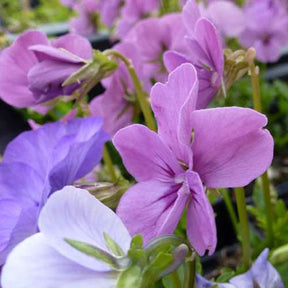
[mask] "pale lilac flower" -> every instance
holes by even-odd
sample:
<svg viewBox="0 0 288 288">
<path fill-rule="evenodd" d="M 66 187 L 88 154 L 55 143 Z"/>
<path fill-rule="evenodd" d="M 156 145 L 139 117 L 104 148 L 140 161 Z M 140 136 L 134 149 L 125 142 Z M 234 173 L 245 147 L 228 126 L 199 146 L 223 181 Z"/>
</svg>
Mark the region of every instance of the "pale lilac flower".
<svg viewBox="0 0 288 288">
<path fill-rule="evenodd" d="M 117 36 L 121 39 L 123 39 L 134 25 L 139 21 L 142 19 L 146 18 L 147 16 L 153 12 L 157 11 L 160 1 L 156 0 L 126 0 L 124 5 L 121 10 L 121 18 L 118 23 L 116 28 L 117 34 Z"/>
<path fill-rule="evenodd" d="M 102 123 L 101 119 L 93 117 L 88 117 L 83 119 L 76 118 L 66 124 L 60 122 L 51 124 L 44 125 L 36 130 L 22 133 L 9 144 L 4 154 L 2 163 L 0 165 L 0 211 L 5 214 L 0 218 L 7 221 L 0 221 L 0 265 L 3 264 L 8 254 L 15 245 L 29 236 L 37 232 L 37 219 L 40 211 L 50 195 L 55 191 L 62 188 L 66 185 L 70 184 L 89 173 L 99 162 L 102 156 L 102 151 L 104 143 L 108 140 L 108 136 L 102 129 Z"/>
<path fill-rule="evenodd" d="M 141 125 L 132 125 L 122 129 L 114 136 L 113 143 L 119 152 L 128 171 L 134 176 L 138 183 L 129 189 L 120 200 L 117 212 L 132 235 L 142 233 L 146 242 L 159 235 L 173 233 L 187 204 L 187 235 L 192 245 L 201 256 L 208 250 L 210 255 L 214 252 L 216 245 L 216 229 L 213 211 L 202 184 L 210 188 L 233 187 L 244 186 L 263 173 L 271 164 L 273 153 L 273 139 L 268 131 L 262 129 L 268 121 L 265 116 L 251 109 L 237 107 L 195 110 L 198 93 L 198 83 L 195 68 L 190 64 L 183 64 L 171 73 L 166 84 L 157 83 L 151 90 L 151 104 L 158 123 L 158 134 Z"/>
<path fill-rule="evenodd" d="M 83 253 L 70 246 L 64 239 L 68 239 L 87 243 L 103 250 L 113 256 L 119 256 L 113 254 L 104 238 L 104 233 L 108 234 L 122 249 L 125 256 L 130 246 L 131 238 L 127 230 L 118 216 L 111 210 L 91 195 L 88 191 L 68 186 L 52 195 L 40 213 L 38 224 L 40 232 L 30 237 L 18 245 L 9 256 L 7 262 L 2 271 L 2 284 L 3 288 L 27 288 L 34 287 L 45 288 L 58 287 L 60 288 L 69 287 L 73 288 L 80 287 L 88 288 L 93 287 L 111 288 L 116 287 L 118 275 L 120 274 L 115 271 L 107 264 Z"/>
<path fill-rule="evenodd" d="M 27 31 L 18 37 L 11 47 L 6 48 L 0 55 L 0 95 L 1 99 L 11 105 L 18 107 L 30 107 L 49 100 L 61 95 L 71 95 L 79 85 L 73 84 L 66 87 L 62 87 L 62 83 L 70 76 L 84 65 L 86 61 L 92 58 L 92 49 L 90 43 L 84 38 L 80 36 L 68 34 L 55 40 L 49 41 L 44 33 L 39 31 Z"/>
<path fill-rule="evenodd" d="M 265 0 L 259 1 L 256 0 L 252 1 L 248 1 L 244 8 L 245 22 L 245 29 L 239 38 L 240 44 L 247 48 L 254 47 L 256 51 L 256 56 L 259 61 L 264 62 L 274 62 L 278 60 L 280 56 L 282 47 L 288 44 L 288 14 L 285 7 L 281 1 L 273 0 Z"/>
<path fill-rule="evenodd" d="M 215 27 L 208 19 L 201 17 L 198 5 L 194 0 L 189 0 L 183 8 L 183 18 L 187 31 L 187 48 L 189 48 L 189 53 L 182 54 L 174 51 L 169 51 L 164 54 L 164 63 L 169 72 L 173 71 L 177 67 L 182 64 L 188 62 L 192 63 L 196 68 L 199 80 L 199 95 L 196 106 L 197 109 L 205 108 L 212 100 L 221 85 L 224 66 L 224 56 L 223 56 L 221 40 Z"/>
<path fill-rule="evenodd" d="M 130 30 L 129 34 L 125 37 L 124 41 L 129 42 L 134 44 L 136 48 L 140 53 L 143 67 L 143 73 L 146 81 L 151 81 L 151 79 L 155 82 L 159 81 L 163 82 L 167 81 L 168 73 L 164 65 L 163 58 L 164 51 L 173 50 L 182 53 L 187 52 L 186 46 L 187 46 L 185 39 L 186 30 L 180 13 L 172 13 L 159 18 L 149 18 L 141 21 Z"/>
<path fill-rule="evenodd" d="M 252 288 L 256 287 L 263 288 L 284 288 L 284 285 L 279 274 L 275 268 L 268 262 L 267 258 L 268 258 L 269 251 L 266 247 L 258 257 L 255 262 L 249 270 L 245 273 L 234 277 L 229 280 L 229 284 L 227 283 L 217 283 L 209 281 L 205 279 L 199 275 L 197 275 L 196 280 L 196 288 L 210 288 L 215 287 L 216 283 L 218 288 Z"/>
<path fill-rule="evenodd" d="M 236 5 L 233 1 L 222 0 L 220 1 L 212 1 L 203 12 L 205 13 L 201 14 L 206 17 L 214 23 L 220 33 L 225 37 L 233 37 L 237 38 L 243 31 L 245 27 L 245 22 L 246 20 L 242 9 Z"/>
<path fill-rule="evenodd" d="M 104 121 L 103 127 L 105 131 L 113 136 L 119 129 L 133 123 L 134 107 L 136 99 L 135 90 L 131 77 L 128 72 L 127 68 L 121 61 L 117 70 L 113 75 L 103 80 L 102 83 L 106 90 L 103 94 L 93 99 L 89 105 L 92 115 L 102 117 Z M 141 57 L 136 47 L 130 43 L 122 43 L 115 46 L 113 49 L 120 52 L 132 62 L 134 67 L 137 72 L 138 76 L 142 76 Z"/>
</svg>

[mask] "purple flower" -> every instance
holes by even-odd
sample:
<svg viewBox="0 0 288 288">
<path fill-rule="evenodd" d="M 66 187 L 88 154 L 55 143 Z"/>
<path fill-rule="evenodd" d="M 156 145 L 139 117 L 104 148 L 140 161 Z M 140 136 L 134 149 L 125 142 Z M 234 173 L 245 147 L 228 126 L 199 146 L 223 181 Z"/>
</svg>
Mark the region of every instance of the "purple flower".
<svg viewBox="0 0 288 288">
<path fill-rule="evenodd" d="M 187 52 L 185 38 L 186 30 L 182 20 L 181 14 L 174 13 L 166 15 L 160 18 L 149 18 L 141 21 L 131 29 L 131 30 L 124 40 L 125 42 L 129 42 L 134 44 L 136 48 L 140 53 L 143 67 L 143 73 L 146 81 L 151 81 L 152 78 L 156 82 L 160 81 L 163 82 L 167 81 L 168 73 L 164 65 L 163 58 L 164 52 L 168 50 L 174 50 L 181 53 Z"/>
<path fill-rule="evenodd" d="M 15 245 L 29 236 L 37 232 L 37 219 L 40 211 L 50 195 L 55 191 L 62 188 L 67 185 L 84 176 L 94 168 L 99 162 L 102 156 L 102 151 L 104 143 L 108 140 L 108 136 L 102 129 L 102 123 L 101 119 L 93 117 L 83 118 L 85 119 L 76 118 L 66 124 L 60 122 L 51 124 L 47 124 L 34 131 L 25 132 L 21 134 L 9 144 L 4 154 L 2 163 L 0 165 L 0 210 L 3 215 L 0 215 L 7 221 L 0 222 L 0 265 L 4 263 L 7 255 Z"/>
<path fill-rule="evenodd" d="M 158 123 L 158 135 L 142 125 L 132 125 L 122 129 L 114 136 L 113 142 L 120 154 L 127 170 L 134 176 L 138 183 L 130 188 L 121 199 L 118 207 L 117 212 L 132 235 L 142 233 L 145 241 L 160 235 L 173 233 L 179 221 L 186 206 L 188 206 L 187 213 L 187 235 L 192 245 L 201 256 L 208 250 L 210 255 L 214 252 L 216 245 L 216 229 L 213 211 L 202 184 L 210 188 L 233 187 L 244 186 L 263 173 L 271 163 L 273 154 L 273 139 L 268 131 L 261 128 L 268 122 L 265 116 L 251 109 L 237 107 L 195 110 L 198 93 L 198 83 L 195 68 L 190 64 L 183 64 L 171 73 L 166 84 L 157 83 L 151 90 L 151 104 Z"/>
<path fill-rule="evenodd" d="M 66 87 L 62 87 L 62 83 L 73 73 L 82 67 L 86 61 L 92 58 L 92 49 L 90 43 L 85 39 L 77 35 L 66 35 L 52 41 L 48 40 L 45 34 L 39 31 L 28 31 L 18 37 L 11 47 L 6 48 L 0 55 L 0 95 L 1 99 L 11 105 L 18 107 L 30 107 L 49 100 L 61 95 L 71 95 L 79 85 L 75 84 Z"/>
<path fill-rule="evenodd" d="M 254 47 L 256 50 L 256 58 L 262 62 L 274 62 L 279 59 L 281 50 L 288 42 L 288 14 L 285 5 L 280 1 L 263 0 L 261 1 L 253 0 L 255 1 L 248 1 L 244 8 L 245 22 L 246 24 L 245 29 L 239 38 L 240 44 L 247 48 Z"/>
<path fill-rule="evenodd" d="M 221 41 L 215 27 L 208 19 L 200 17 L 200 12 L 197 3 L 193 0 L 189 0 L 183 9 L 183 18 L 187 31 L 187 45 L 191 52 L 184 54 L 172 51 L 166 52 L 164 55 L 164 62 L 168 71 L 172 71 L 178 66 L 184 63 L 189 62 L 193 64 L 196 68 L 199 80 L 199 95 L 196 106 L 197 109 L 205 108 L 209 104 L 219 88 L 221 84 L 224 65 L 224 60 Z"/>
<path fill-rule="evenodd" d="M 69 239 L 87 243 L 103 250 L 107 253 L 113 256 L 117 256 L 110 250 L 104 237 L 104 233 L 108 234 L 123 250 L 123 254 L 127 254 L 130 245 L 131 239 L 130 235 L 118 216 L 94 197 L 87 191 L 69 186 L 52 195 L 42 210 L 38 222 L 40 233 L 30 237 L 17 246 L 9 256 L 7 262 L 2 271 L 2 282 L 3 288 L 20 288 L 37 287 L 41 288 L 56 287 L 102 287 L 109 288 L 115 287 L 119 273 L 113 270 L 109 265 L 83 253 L 70 246 L 64 239 Z"/>
<path fill-rule="evenodd" d="M 135 89 L 130 76 L 125 65 L 120 61 L 117 71 L 111 76 L 103 80 L 102 83 L 106 90 L 103 95 L 100 95 L 89 103 L 92 115 L 101 117 L 104 119 L 104 123 L 103 127 L 105 131 L 111 135 L 113 135 L 120 129 L 132 123 L 134 112 L 134 107 L 136 98 L 135 93 Z M 122 43 L 117 45 L 113 48 L 121 53 L 131 61 L 139 77 L 142 69 L 141 64 L 140 55 L 136 47 L 130 43 Z"/>
<path fill-rule="evenodd" d="M 265 251 L 264 249 L 250 269 L 250 270 L 243 274 L 234 277 L 229 280 L 230 284 L 226 283 L 218 283 L 220 284 L 214 282 L 208 281 L 199 275 L 197 275 L 196 282 L 196 288 L 211 288 L 218 284 L 217 288 L 251 288 L 255 287 L 264 288 L 284 288 L 284 285 L 279 274 L 275 268 L 268 262 L 267 258 L 268 258 L 269 251 L 266 247 Z"/>
<path fill-rule="evenodd" d="M 123 39 L 134 25 L 139 21 L 142 19 L 146 18 L 148 14 L 158 9 L 159 1 L 157 0 L 125 0 L 125 4 L 121 10 L 121 18 L 117 25 L 116 29 L 117 31 L 117 36 L 121 39 Z"/>
</svg>

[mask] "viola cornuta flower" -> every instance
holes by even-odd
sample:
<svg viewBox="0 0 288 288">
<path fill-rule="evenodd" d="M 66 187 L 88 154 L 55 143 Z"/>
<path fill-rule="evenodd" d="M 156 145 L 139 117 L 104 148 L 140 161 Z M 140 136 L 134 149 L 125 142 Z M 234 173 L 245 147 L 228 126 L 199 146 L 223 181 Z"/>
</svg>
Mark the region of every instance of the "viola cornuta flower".
<svg viewBox="0 0 288 288">
<path fill-rule="evenodd" d="M 61 288 L 68 287 L 100 287 L 111 288 L 116 286 L 117 280 L 119 273 L 111 268 L 108 264 L 77 250 L 64 240 L 80 241 L 96 247 L 100 249 L 109 255 L 115 256 L 107 242 L 106 234 L 118 244 L 124 256 L 126 255 L 130 245 L 131 239 L 129 233 L 118 216 L 112 211 L 94 197 L 87 190 L 77 189 L 69 185 L 51 196 L 47 203 L 41 211 L 38 224 L 40 232 L 28 238 L 18 245 L 11 253 L 8 258 L 7 262 L 2 271 L 2 284 L 3 288 L 22 288 L 35 287 L 44 288 L 57 287 Z"/>
<path fill-rule="evenodd" d="M 205 108 L 211 101 L 221 85 L 224 66 L 224 58 L 223 56 L 221 39 L 214 25 L 207 19 L 201 16 L 198 5 L 195 0 L 189 0 L 183 8 L 182 13 L 187 32 L 187 47 L 190 49 L 188 53 L 183 54 L 173 51 L 169 51 L 164 54 L 164 63 L 169 72 L 173 71 L 175 68 L 184 63 L 192 63 L 196 68 L 199 80 L 199 96 L 196 104 L 196 108 L 199 109 Z"/>
<path fill-rule="evenodd" d="M 89 117 L 82 119 L 76 118 L 65 124 L 61 122 L 44 125 L 36 130 L 22 133 L 9 144 L 4 154 L 2 163 L 0 165 L 0 208 L 1 218 L 6 220 L 0 222 L 0 266 L 4 263 L 8 254 L 15 245 L 29 236 L 37 232 L 37 221 L 39 213 L 48 198 L 53 192 L 70 184 L 89 173 L 101 160 L 103 145 L 109 138 L 107 134 L 102 130 L 102 119 L 94 117 Z"/>
<path fill-rule="evenodd" d="M 288 42 L 288 15 L 285 4 L 277 0 L 262 0 L 264 1 L 251 0 L 246 3 L 244 7 L 245 24 L 245 28 L 239 38 L 240 44 L 247 48 L 254 47 L 256 51 L 256 58 L 262 62 L 274 62 L 278 60 L 281 54 L 281 50 Z"/>
<path fill-rule="evenodd" d="M 74 84 L 62 87 L 62 83 L 75 72 L 85 65 L 86 61 L 92 58 L 92 49 L 88 40 L 78 35 L 69 34 L 58 38 L 58 39 L 50 41 L 44 33 L 39 31 L 27 31 L 18 37 L 13 44 L 2 52 L 0 58 L 0 95 L 1 99 L 11 105 L 18 107 L 30 107 L 47 101 L 61 95 L 71 95 L 79 86 L 79 84 Z"/>
<path fill-rule="evenodd" d="M 203 185 L 210 188 L 235 187 L 245 186 L 265 171 L 271 163 L 273 154 L 273 140 L 269 132 L 262 128 L 268 123 L 265 116 L 251 109 L 235 107 L 195 110 L 198 94 L 198 82 L 195 68 L 190 64 L 183 64 L 172 72 L 166 84 L 157 83 L 151 90 L 151 103 L 158 125 L 158 133 L 153 132 L 143 125 L 132 125 L 122 129 L 114 136 L 113 142 L 122 157 L 125 166 L 138 182 L 125 193 L 120 201 L 117 212 L 132 235 L 142 233 L 146 242 L 159 235 L 173 233 L 187 205 L 187 235 L 192 245 L 201 256 L 208 250 L 210 255 L 214 252 L 217 240 L 215 222 L 213 211 L 205 192 Z"/>
<path fill-rule="evenodd" d="M 258 257 L 255 262 L 250 269 L 250 270 L 243 274 L 234 277 L 229 280 L 229 283 L 217 283 L 209 281 L 197 274 L 196 283 L 196 288 L 209 288 L 216 287 L 215 284 L 219 288 L 251 288 L 255 287 L 264 288 L 284 288 L 284 285 L 278 272 L 267 260 L 269 252 L 270 251 L 266 248 Z"/>
<path fill-rule="evenodd" d="M 150 18 L 142 20 L 133 27 L 124 39 L 125 42 L 130 42 L 134 44 L 136 48 L 140 53 L 143 67 L 143 72 L 146 82 L 153 79 L 155 83 L 159 81 L 163 82 L 167 81 L 168 73 L 164 65 L 163 58 L 164 51 L 172 50 L 181 53 L 189 52 L 186 47 L 187 45 L 185 39 L 186 30 L 180 13 L 171 13 L 159 18 Z"/>
</svg>

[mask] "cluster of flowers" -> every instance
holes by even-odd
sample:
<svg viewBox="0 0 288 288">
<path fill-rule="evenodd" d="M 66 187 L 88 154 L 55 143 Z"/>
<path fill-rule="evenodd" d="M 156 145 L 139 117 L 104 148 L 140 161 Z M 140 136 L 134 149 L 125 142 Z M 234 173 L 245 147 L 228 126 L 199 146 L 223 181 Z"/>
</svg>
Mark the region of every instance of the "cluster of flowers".
<svg viewBox="0 0 288 288">
<path fill-rule="evenodd" d="M 95 69 L 106 91 L 87 105 L 93 116 L 73 119 L 75 113 L 70 113 L 64 121 L 48 124 L 20 135 L 8 145 L 0 165 L 0 265 L 4 265 L 1 281 L 2 288 L 39 287 L 114 287 L 126 277 L 134 266 L 140 269 L 137 261 L 131 256 L 135 248 L 132 236 L 141 234 L 146 246 L 157 237 L 173 234 L 187 206 L 187 236 L 191 245 L 200 256 L 214 253 L 217 242 L 215 217 L 204 188 L 224 188 L 245 186 L 265 172 L 273 159 L 273 138 L 265 128 L 267 120 L 264 115 L 251 109 L 238 107 L 206 108 L 224 84 L 224 59 L 221 39 L 216 27 L 208 18 L 215 19 L 216 26 L 221 28 L 221 9 L 216 10 L 217 4 L 244 13 L 255 13 L 271 4 L 269 0 L 249 2 L 242 10 L 231 3 L 223 1 L 211 2 L 208 7 L 201 7 L 193 0 L 182 3 L 183 11 L 140 21 L 146 14 L 158 9 L 159 1 L 63 1 L 63 4 L 76 6 L 87 22 L 91 11 L 100 11 L 106 25 L 111 26 L 120 13 L 119 32 L 124 33 L 121 43 L 100 55 L 93 50 L 87 40 L 76 34 L 67 35 L 51 41 L 40 31 L 27 31 L 0 54 L 0 98 L 17 108 L 30 107 L 45 114 L 52 106 L 51 101 L 60 96 L 80 97 L 95 85 Z M 69 186 L 92 171 L 102 158 L 103 146 L 110 138 L 121 156 L 125 167 L 138 183 L 130 187 L 122 197 L 116 211 L 117 215 L 86 191 Z M 264 250 L 249 271 L 230 280 L 230 284 L 220 284 L 219 287 L 242 287 L 244 282 L 252 288 L 255 282 L 260 288 L 269 283 L 270 287 L 283 287 L 279 274 L 267 261 L 268 250 Z M 154 122 L 149 125 L 132 124 L 139 116 L 139 104 L 142 109 L 150 102 L 159 130 L 153 132 Z M 162 276 L 181 265 L 174 254 L 174 262 L 164 267 L 156 276 Z M 286 25 L 286 11 L 278 2 L 268 11 L 281 16 Z M 196 287 L 212 287 L 216 283 L 209 282 L 198 276 Z M 250 22 L 250 46 L 260 29 Z M 230 37 L 244 31 L 238 27 L 221 32 Z M 271 36 L 273 49 L 263 55 L 276 55 L 272 38 L 280 29 L 274 26 Z M 265 24 L 274 21 L 275 14 L 268 14 Z M 267 277 L 266 282 L 259 276 L 264 270 Z M 74 20 L 75 28 L 84 24 Z M 140 93 L 146 102 L 138 99 Z M 259 45 L 259 58 L 263 47 Z M 145 98 L 149 92 L 150 101 Z M 111 60 L 115 65 L 108 66 Z"/>
<path fill-rule="evenodd" d="M 288 42 L 288 19 L 287 4 L 285 0 L 258 0 L 238 1 L 241 6 L 230 0 L 210 0 L 201 2 L 199 4 L 201 15 L 211 20 L 217 27 L 224 38 L 237 38 L 243 47 L 248 48 L 252 46 L 256 48 L 257 52 L 257 58 L 263 62 L 275 62 L 280 56 L 281 50 Z M 128 0 L 123 1 L 117 0 L 110 1 L 96 0 L 61 0 L 62 4 L 76 10 L 79 14 L 77 18 L 71 20 L 71 31 L 77 32 L 81 35 L 88 35 L 96 31 L 98 27 L 97 15 L 101 17 L 102 22 L 107 26 L 111 28 L 116 26 L 116 36 L 124 41 L 126 37 L 143 19 L 151 19 L 151 16 L 159 16 L 160 6 L 165 0 L 161 1 L 157 0 L 142 1 Z M 186 0 L 180 0 L 177 8 L 179 8 L 185 4 Z M 173 6 L 177 5 L 177 1 L 170 1 L 166 1 L 168 6 L 173 2 Z M 158 28 L 154 25 L 154 29 L 164 29 L 166 32 L 168 28 Z M 150 37 L 148 33 L 146 37 Z"/>
</svg>

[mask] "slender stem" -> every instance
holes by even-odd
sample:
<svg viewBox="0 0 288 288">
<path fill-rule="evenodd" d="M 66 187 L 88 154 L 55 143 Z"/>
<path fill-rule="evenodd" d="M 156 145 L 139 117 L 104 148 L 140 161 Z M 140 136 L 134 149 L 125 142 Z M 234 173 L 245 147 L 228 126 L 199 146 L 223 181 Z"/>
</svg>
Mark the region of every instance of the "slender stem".
<svg viewBox="0 0 288 288">
<path fill-rule="evenodd" d="M 270 247 L 272 247 L 274 242 L 273 223 L 273 211 L 271 199 L 270 182 L 269 180 L 267 171 L 261 176 L 262 184 L 262 188 L 264 195 L 264 200 L 266 212 L 266 222 L 267 228 L 266 226 L 267 232 L 266 239 L 267 237 L 267 245 Z"/>
<path fill-rule="evenodd" d="M 188 259 L 188 261 L 186 263 L 186 269 L 185 273 L 184 282 L 183 288 L 193 288 L 195 287 L 195 283 L 196 267 L 196 261 L 194 256 L 193 258 L 195 259 Z"/>
<path fill-rule="evenodd" d="M 170 274 L 172 279 L 173 285 L 175 288 L 179 288 L 182 287 L 181 281 L 179 277 L 179 275 L 177 271 L 178 270 L 174 271 L 174 272 Z"/>
<path fill-rule="evenodd" d="M 261 176 L 262 184 L 262 188 L 264 196 L 264 200 L 266 213 L 266 238 L 268 246 L 272 247 L 274 241 L 273 226 L 273 212 L 271 199 L 270 182 L 267 172 L 267 171 Z M 250 73 L 253 91 L 253 99 L 254 107 L 258 112 L 262 112 L 261 97 L 260 85 L 259 76 L 259 67 L 255 67 L 254 61 L 250 63 Z"/>
<path fill-rule="evenodd" d="M 236 214 L 234 209 L 233 204 L 229 195 L 228 191 L 225 189 L 223 189 L 222 193 L 226 207 L 230 216 L 231 221 L 236 234 L 238 233 L 238 222 Z"/>
<path fill-rule="evenodd" d="M 242 243 L 243 257 L 243 264 L 245 269 L 248 270 L 250 266 L 250 253 L 249 232 L 249 227 L 247 210 L 245 198 L 245 193 L 244 188 L 240 187 L 242 188 L 235 188 L 236 200 L 240 223 L 240 231 Z"/>
<path fill-rule="evenodd" d="M 116 183 L 117 179 L 117 177 L 112 160 L 109 153 L 107 146 L 105 144 L 103 151 L 103 158 L 104 162 L 107 167 L 113 183 Z"/>
<path fill-rule="evenodd" d="M 133 84 L 135 88 L 136 95 L 145 119 L 145 121 L 147 125 L 151 130 L 156 131 L 156 127 L 152 111 L 150 105 L 149 101 L 146 94 L 142 89 L 142 85 L 132 64 L 124 55 L 119 52 L 115 50 L 106 50 L 104 53 L 106 56 L 111 55 L 121 59 L 126 66 L 133 82 Z"/>
</svg>

